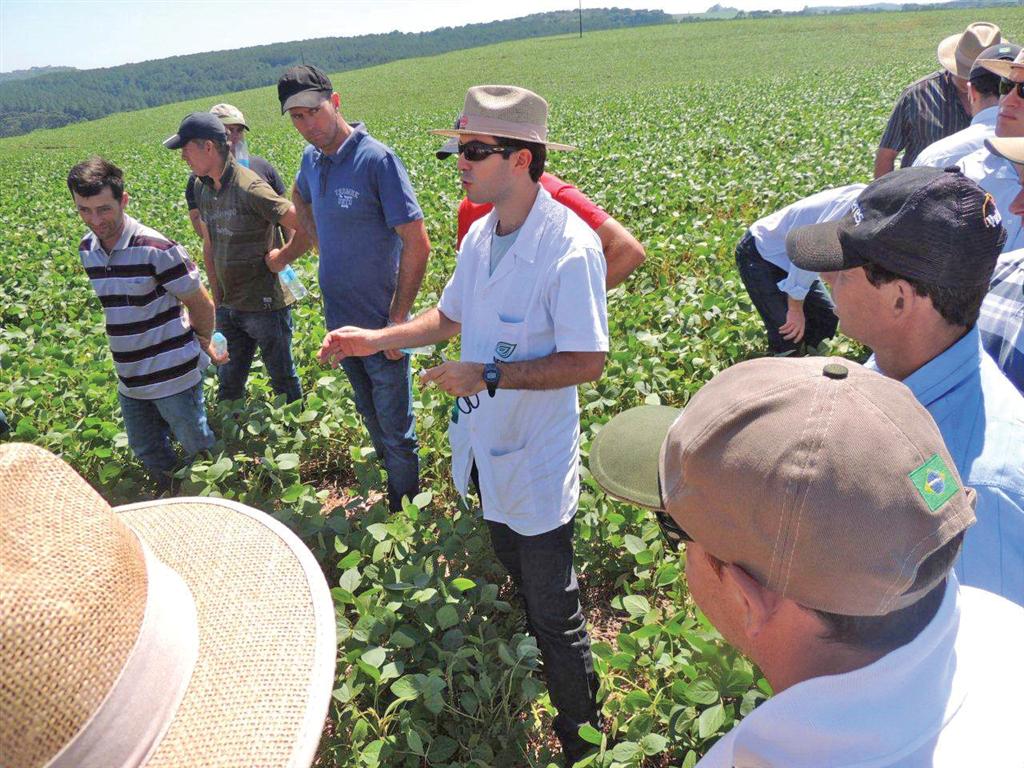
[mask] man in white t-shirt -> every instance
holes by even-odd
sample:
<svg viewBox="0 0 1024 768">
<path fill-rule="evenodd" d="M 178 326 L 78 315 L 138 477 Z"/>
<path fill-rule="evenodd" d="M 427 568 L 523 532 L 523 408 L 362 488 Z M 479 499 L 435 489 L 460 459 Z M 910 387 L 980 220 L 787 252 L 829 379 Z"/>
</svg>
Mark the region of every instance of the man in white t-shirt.
<svg viewBox="0 0 1024 768">
<path fill-rule="evenodd" d="M 833 220 L 845 215 L 866 185 L 860 182 L 820 192 L 800 200 L 756 221 L 736 246 L 735 257 L 741 279 L 765 326 L 771 354 L 785 356 L 799 353 L 802 344 L 816 352 L 821 342 L 834 336 L 838 322 L 831 297 L 816 273 L 800 269 L 791 264 L 786 253 L 785 243 L 788 232 L 796 227 Z"/>
<path fill-rule="evenodd" d="M 1022 756 L 1017 695 L 1006 674 L 1020 665 L 1024 609 L 992 593 L 959 585 L 951 570 L 966 528 L 974 522 L 974 491 L 964 487 L 934 421 L 906 386 L 842 358 L 762 358 L 738 364 L 713 378 L 681 410 L 649 405 L 619 414 L 601 429 L 589 452 L 592 476 L 610 495 L 654 510 L 669 542 L 686 542 L 686 576 L 693 600 L 726 640 L 758 664 L 775 693 L 719 740 L 698 764 L 699 768 L 841 768 L 1020 767 Z"/>
<path fill-rule="evenodd" d="M 591 228 L 539 186 L 547 151 L 572 149 L 547 140 L 547 103 L 535 93 L 513 86 L 476 86 L 469 89 L 458 128 L 433 133 L 460 139 L 458 167 L 466 195 L 473 203 L 494 203 L 494 210 L 473 224 L 462 243 L 454 272 L 437 305 L 407 323 L 378 330 L 343 327 L 326 335 L 319 357 L 326 362 L 393 349 L 435 344 L 461 333 L 461 361 L 448 361 L 423 373 L 422 382 L 435 384 L 456 399 L 449 428 L 455 486 L 465 496 L 471 483 L 477 487 L 494 549 L 525 600 L 528 623 L 541 651 L 551 699 L 558 713 L 553 724 L 569 766 L 589 749 L 579 734 L 580 726 L 599 723 L 596 695 L 598 687 L 573 564 L 573 524 L 579 496 L 579 411 L 576 386 L 601 376 L 608 346 L 605 294 L 605 264 L 599 239 Z"/>
<path fill-rule="evenodd" d="M 984 50 L 972 66 L 967 84 L 967 96 L 972 118 L 969 126 L 926 147 L 914 160 L 913 166 L 926 166 L 942 168 L 955 164 L 968 154 L 983 148 L 985 139 L 994 135 L 999 108 L 999 90 L 1000 78 L 981 63 L 986 60 L 1013 61 L 1022 49 L 1018 46 L 1005 41 Z"/>
</svg>

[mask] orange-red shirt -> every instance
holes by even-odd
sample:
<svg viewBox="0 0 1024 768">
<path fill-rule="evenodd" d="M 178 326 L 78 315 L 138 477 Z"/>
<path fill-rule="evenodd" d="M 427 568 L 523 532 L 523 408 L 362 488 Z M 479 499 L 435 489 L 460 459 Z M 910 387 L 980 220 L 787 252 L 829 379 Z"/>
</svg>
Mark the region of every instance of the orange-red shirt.
<svg viewBox="0 0 1024 768">
<path fill-rule="evenodd" d="M 595 231 L 611 216 L 594 203 L 574 186 L 548 173 L 543 173 L 540 179 L 541 186 L 550 193 L 554 200 L 569 208 Z M 461 201 L 458 210 L 457 235 L 457 248 L 460 248 L 464 237 L 473 223 L 491 211 L 493 207 L 491 203 L 479 204 L 472 203 L 467 197 Z"/>
</svg>

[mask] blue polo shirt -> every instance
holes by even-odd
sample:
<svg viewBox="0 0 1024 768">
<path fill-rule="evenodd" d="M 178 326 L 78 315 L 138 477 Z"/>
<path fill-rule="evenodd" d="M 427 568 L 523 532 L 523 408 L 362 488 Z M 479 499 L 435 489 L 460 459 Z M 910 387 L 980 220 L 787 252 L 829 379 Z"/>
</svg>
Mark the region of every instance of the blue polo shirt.
<svg viewBox="0 0 1024 768">
<path fill-rule="evenodd" d="M 394 227 L 424 218 L 405 168 L 392 150 L 369 135 L 362 123 L 355 123 L 351 134 L 333 155 L 326 155 L 310 145 L 304 151 L 295 184 L 303 200 L 311 204 L 319 242 L 319 281 L 324 301 L 326 326 L 329 330 L 348 325 L 377 329 L 387 325 L 390 306 L 396 288 L 402 242 Z"/>
<path fill-rule="evenodd" d="M 976 523 L 968 529 L 955 568 L 960 583 L 988 590 L 1024 606 L 1024 399 L 981 347 L 979 332 L 975 326 L 956 343 L 902 381 L 935 420 L 964 484 L 977 491 Z M 873 355 L 867 364 L 877 369 Z"/>
</svg>

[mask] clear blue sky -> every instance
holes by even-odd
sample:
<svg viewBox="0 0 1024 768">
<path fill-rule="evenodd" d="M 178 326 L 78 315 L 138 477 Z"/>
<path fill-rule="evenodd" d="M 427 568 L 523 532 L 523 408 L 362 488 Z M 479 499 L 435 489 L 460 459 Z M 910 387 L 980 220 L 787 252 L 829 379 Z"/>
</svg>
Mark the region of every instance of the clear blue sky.
<svg viewBox="0 0 1024 768">
<path fill-rule="evenodd" d="M 260 44 L 334 36 L 351 36 L 392 31 L 413 32 L 521 16 L 544 11 L 578 8 L 573 0 L 519 0 L 509 3 L 493 3 L 481 0 L 183 0 L 0 0 L 0 72 L 50 65 L 96 68 L 190 53 L 237 48 Z M 672 13 L 702 12 L 716 0 L 584 1 L 584 7 L 625 7 L 659 9 Z M 798 10 L 807 5 L 861 5 L 872 0 L 719 0 L 720 4 L 747 10 L 762 9 Z"/>
</svg>

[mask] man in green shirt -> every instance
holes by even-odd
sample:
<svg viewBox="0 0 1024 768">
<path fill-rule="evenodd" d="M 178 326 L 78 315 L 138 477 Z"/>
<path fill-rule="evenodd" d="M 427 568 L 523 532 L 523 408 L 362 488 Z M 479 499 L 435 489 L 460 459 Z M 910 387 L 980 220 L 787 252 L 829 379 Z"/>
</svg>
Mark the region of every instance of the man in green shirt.
<svg viewBox="0 0 1024 768">
<path fill-rule="evenodd" d="M 216 327 L 227 339 L 229 362 L 219 368 L 219 399 L 241 399 L 257 345 L 275 391 L 291 401 L 301 398 L 302 392 L 291 355 L 292 318 L 290 306 L 295 299 L 283 290 L 278 276 L 267 268 L 264 257 L 273 246 L 275 229 L 278 224 L 296 232 L 284 249 L 290 262 L 309 248 L 310 240 L 299 224 L 293 205 L 279 195 L 253 171 L 237 163 L 230 153 L 225 127 L 216 116 L 206 112 L 194 112 L 183 119 L 178 132 L 163 142 L 168 149 L 181 149 L 182 157 L 200 181 L 194 190 L 201 219 L 204 261 L 216 310 Z"/>
</svg>

